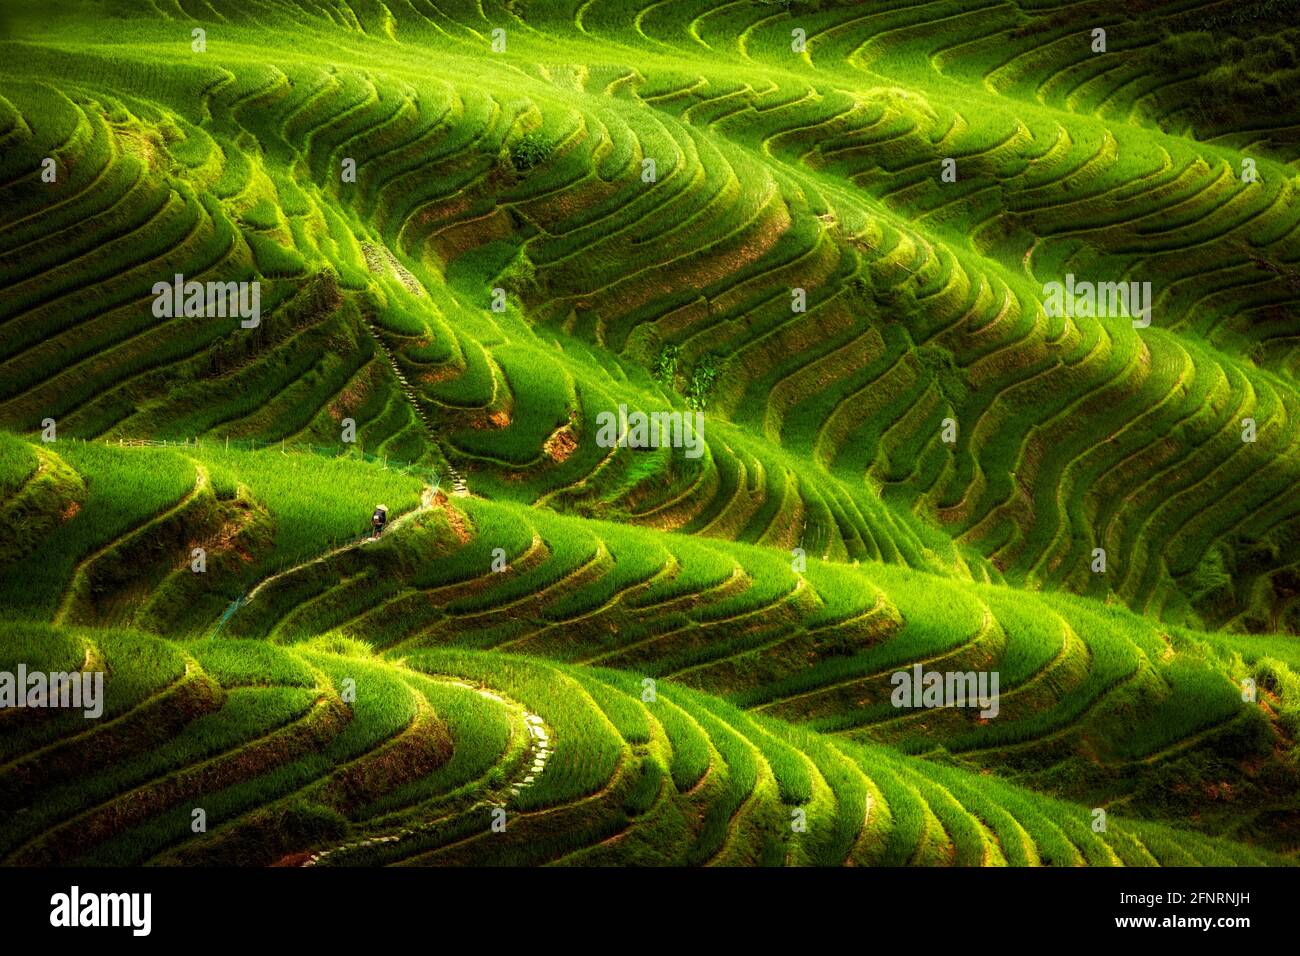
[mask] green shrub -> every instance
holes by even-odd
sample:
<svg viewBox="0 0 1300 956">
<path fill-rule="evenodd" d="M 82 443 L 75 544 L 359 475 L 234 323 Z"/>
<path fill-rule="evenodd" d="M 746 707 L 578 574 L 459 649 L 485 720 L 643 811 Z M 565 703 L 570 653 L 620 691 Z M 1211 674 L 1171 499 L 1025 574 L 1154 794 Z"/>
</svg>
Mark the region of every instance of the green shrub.
<svg viewBox="0 0 1300 956">
<path fill-rule="evenodd" d="M 655 380 L 668 387 L 673 387 L 678 369 L 680 354 L 680 346 L 670 343 L 663 346 L 652 364 L 651 372 Z"/>
<path fill-rule="evenodd" d="M 509 145 L 509 156 L 511 164 L 517 172 L 525 173 L 547 162 L 554 152 L 554 144 L 538 133 L 527 133 Z"/>
<path fill-rule="evenodd" d="M 718 356 L 711 353 L 703 356 L 699 359 L 692 370 L 686 396 L 691 409 L 704 410 L 722 372 L 723 360 Z"/>
</svg>

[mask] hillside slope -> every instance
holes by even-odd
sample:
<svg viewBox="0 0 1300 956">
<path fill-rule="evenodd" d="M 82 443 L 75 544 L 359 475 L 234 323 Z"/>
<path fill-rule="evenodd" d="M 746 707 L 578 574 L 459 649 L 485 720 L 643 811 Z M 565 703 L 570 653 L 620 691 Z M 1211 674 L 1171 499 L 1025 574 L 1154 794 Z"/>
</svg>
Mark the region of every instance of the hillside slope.
<svg viewBox="0 0 1300 956">
<path fill-rule="evenodd" d="M 1300 256 L 1294 144 L 1222 134 L 1202 143 L 1152 106 L 1161 98 L 1131 72 L 1170 52 L 1160 37 L 1195 14 L 1177 3 L 1141 29 L 1084 3 L 1051 13 L 933 3 L 859 15 L 852 6 L 685 3 L 614 16 L 620 4 L 392 5 L 249 5 L 209 23 L 200 9 L 147 18 L 133 5 L 64 5 L 56 17 L 11 26 L 0 122 L 4 126 L 0 423 L 28 430 L 53 417 L 70 436 L 287 438 L 335 444 L 348 417 L 366 450 L 410 461 L 451 459 L 484 492 L 604 517 L 952 573 L 1117 596 L 1131 606 L 1181 624 L 1296 631 L 1300 512 L 1296 503 L 1295 262 Z M 639 409 L 707 407 L 706 456 L 641 456 L 595 445 L 596 416 L 624 404 Z M 158 321 L 145 306 L 158 279 L 173 276 L 262 279 L 265 319 L 250 331 L 233 319 Z M 1069 274 L 1094 282 L 1150 282 L 1150 328 L 1134 329 L 1128 315 L 1048 317 L 1042 287 Z M 1110 25 L 1118 51 L 1092 56 L 1087 22 Z M 100 29 L 106 7 L 130 23 L 130 31 Z M 1089 570 L 1098 546 L 1114 570 L 1103 580 Z M 38 181 L 42 156 L 63 172 L 54 184 Z M 204 51 L 191 49 L 193 23 L 206 23 Z M 807 35 L 806 54 L 790 51 L 793 29 Z M 942 160 L 956 160 L 956 182 L 942 181 Z M 1242 159 L 1255 163 L 1257 181 L 1241 181 Z"/>
<path fill-rule="evenodd" d="M 127 625 L 209 646 L 237 639 L 296 645 L 326 636 L 400 663 L 452 647 L 619 670 L 631 681 L 664 680 L 715 695 L 754 714 L 801 723 L 841 740 L 884 745 L 976 770 L 990 770 L 1052 792 L 1150 818 L 1195 819 L 1200 827 L 1273 846 L 1290 846 L 1300 805 L 1295 743 L 1300 724 L 1300 652 L 1286 638 L 1252 647 L 1233 637 L 1172 628 L 1090 600 L 956 580 L 879 564 L 845 565 L 815 558 L 803 567 L 768 549 L 555 515 L 541 509 L 419 491 L 419 480 L 372 464 L 279 451 L 241 452 L 215 448 L 131 448 L 71 443 L 59 453 L 10 438 L 2 447 L 38 455 L 45 464 L 23 486 L 35 486 L 47 470 L 80 495 L 75 511 L 57 495 L 45 501 L 46 514 L 0 508 L 6 538 L 27 539 L 26 527 L 56 526 L 24 559 L 0 565 L 0 592 L 9 608 L 29 618 L 109 630 Z M 894 675 L 914 669 L 997 674 L 997 710 L 897 708 Z M 355 533 L 376 493 L 393 504 L 393 525 L 377 541 Z M 331 496 L 294 476 L 330 474 Z M 154 491 L 132 475 L 171 479 L 171 491 Z M 36 588 L 27 569 L 34 561 L 47 570 Z M 205 549 L 202 573 L 192 563 L 195 546 Z M 125 515 L 122 484 L 134 482 Z"/>
<path fill-rule="evenodd" d="M 0 859 L 17 863 L 1088 863 L 1288 862 L 1300 848 L 1300 120 L 1295 0 L 1165 3 L 779 0 L 255 0 L 226 6 L 194 0 L 10 0 L 0 13 L 0 659 L 107 668 L 114 718 L 99 724 L 0 712 Z M 897 677 L 924 671 L 998 678 L 996 714 L 960 706 L 899 707 Z M 647 413 L 682 425 L 667 439 L 635 437 L 627 422 Z M 185 280 L 238 290 L 219 310 L 210 290 L 186 307 Z M 215 825 L 193 840 L 186 821 L 199 804 Z M 377 504 L 392 518 L 383 536 L 367 534 Z M 486 819 L 500 804 L 512 821 L 503 836 Z M 1119 829 L 1091 830 L 1101 808 Z"/>
<path fill-rule="evenodd" d="M 286 649 L 234 640 L 181 645 L 125 631 L 82 631 L 32 626 L 7 630 L 6 653 L 45 669 L 106 667 L 113 676 L 103 721 L 80 733 L 68 728 L 80 715 L 50 720 L 7 719 L 0 729 L 0 802 L 10 820 L 0 833 L 0 860 L 19 865 L 60 863 L 415 864 L 598 864 L 1113 865 L 1282 863 L 1265 852 L 1114 815 L 1095 833 L 1092 812 L 970 774 L 803 731 L 665 683 L 648 696 L 634 676 L 477 652 L 427 651 L 393 665 L 338 641 Z"/>
</svg>

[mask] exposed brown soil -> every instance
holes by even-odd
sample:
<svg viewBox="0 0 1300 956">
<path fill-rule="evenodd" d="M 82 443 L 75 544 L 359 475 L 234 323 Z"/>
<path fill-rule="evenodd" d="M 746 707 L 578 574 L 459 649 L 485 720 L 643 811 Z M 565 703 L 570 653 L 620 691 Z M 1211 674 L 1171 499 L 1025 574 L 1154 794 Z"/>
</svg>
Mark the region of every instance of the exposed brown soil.
<svg viewBox="0 0 1300 956">
<path fill-rule="evenodd" d="M 366 374 L 358 376 L 349 382 L 345 388 L 331 401 L 327 407 L 328 413 L 335 422 L 341 421 L 346 414 L 359 407 L 372 390 L 373 382 L 373 374 L 367 370 Z"/>
<path fill-rule="evenodd" d="M 448 522 L 461 545 L 465 545 L 472 536 L 460 512 L 450 505 L 445 493 L 440 490 L 433 497 L 433 507 L 442 508 L 446 515 Z"/>
<path fill-rule="evenodd" d="M 243 535 L 246 530 L 250 528 L 256 516 L 251 509 L 245 509 L 240 511 L 218 529 L 217 533 L 206 547 L 212 553 L 233 553 L 246 563 L 252 563 L 254 558 Z"/>
<path fill-rule="evenodd" d="M 543 446 L 544 453 L 555 462 L 560 463 L 568 459 L 577 448 L 577 440 L 569 425 L 565 425 L 555 431 L 545 442 Z"/>
<path fill-rule="evenodd" d="M 418 376 L 418 380 L 423 383 L 435 384 L 456 378 L 464 373 L 464 368 L 456 366 L 453 362 L 436 367 L 431 370 L 423 372 Z"/>
</svg>

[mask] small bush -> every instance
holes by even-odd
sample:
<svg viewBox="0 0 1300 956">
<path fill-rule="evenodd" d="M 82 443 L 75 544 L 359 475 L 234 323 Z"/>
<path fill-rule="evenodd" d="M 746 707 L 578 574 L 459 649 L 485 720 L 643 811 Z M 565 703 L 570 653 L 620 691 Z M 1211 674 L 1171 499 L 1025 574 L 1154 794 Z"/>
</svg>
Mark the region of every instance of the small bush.
<svg viewBox="0 0 1300 956">
<path fill-rule="evenodd" d="M 547 162 L 553 154 L 554 144 L 539 134 L 535 133 L 528 133 L 513 142 L 509 148 L 509 156 L 511 164 L 518 173 L 527 172 Z"/>
<path fill-rule="evenodd" d="M 680 350 L 678 345 L 669 343 L 663 346 L 652 365 L 651 371 L 655 380 L 669 387 L 673 387 L 679 364 Z"/>
<path fill-rule="evenodd" d="M 692 371 L 686 397 L 692 409 L 702 410 L 706 407 L 708 399 L 721 375 L 722 367 L 722 360 L 714 354 L 707 354 L 698 361 Z"/>
</svg>

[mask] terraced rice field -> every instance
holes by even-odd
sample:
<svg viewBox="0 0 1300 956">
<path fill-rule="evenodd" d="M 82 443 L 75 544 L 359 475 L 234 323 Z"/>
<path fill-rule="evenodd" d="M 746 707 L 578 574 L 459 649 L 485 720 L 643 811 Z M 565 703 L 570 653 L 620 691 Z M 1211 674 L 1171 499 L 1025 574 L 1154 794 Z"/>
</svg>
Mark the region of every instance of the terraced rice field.
<svg viewBox="0 0 1300 956">
<path fill-rule="evenodd" d="M 0 672 L 105 673 L 102 715 L 0 709 L 0 865 L 1286 865 L 1300 849 L 1300 128 L 1294 4 L 1015 2 L 360 0 L 66 0 L 53 10 L 19 0 L 0 15 Z M 926 672 L 996 679 L 981 707 L 897 695 L 900 680 Z M 172 282 L 234 283 L 230 308 L 173 309 Z M 1142 297 L 1052 305 L 1052 283 L 1145 288 Z M 675 416 L 676 441 L 629 437 L 640 415 Z"/>
<path fill-rule="evenodd" d="M 244 640 L 179 644 L 129 631 L 62 629 L 33 625 L 14 635 L 38 666 L 96 661 L 115 675 L 102 723 L 80 734 L 50 725 L 7 733 L 1 773 L 6 811 L 24 810 L 5 831 L 2 851 L 7 864 L 92 863 L 383 864 L 955 864 L 960 865 L 1222 863 L 1266 864 L 1284 861 L 1266 851 L 1134 819 L 1096 835 L 1072 805 L 873 745 L 807 731 L 675 686 L 645 702 L 640 681 L 627 673 L 482 652 L 439 648 L 381 661 L 354 643 L 324 640 L 286 647 Z M 207 833 L 187 838 L 191 804 L 198 799 L 207 813 Z M 356 701 L 345 704 L 340 690 L 355 681 Z M 505 829 L 489 825 L 498 812 Z"/>
</svg>

